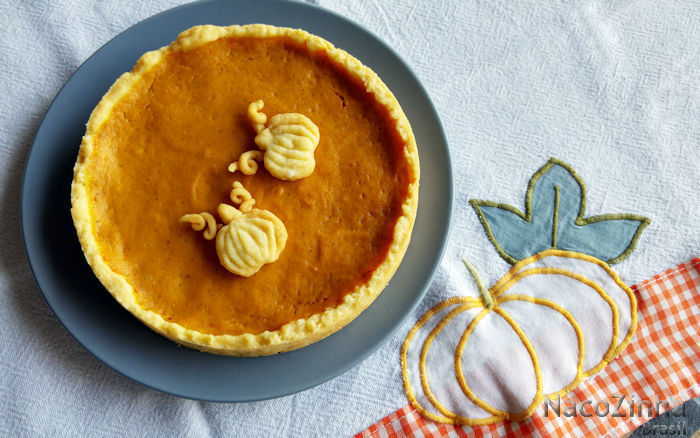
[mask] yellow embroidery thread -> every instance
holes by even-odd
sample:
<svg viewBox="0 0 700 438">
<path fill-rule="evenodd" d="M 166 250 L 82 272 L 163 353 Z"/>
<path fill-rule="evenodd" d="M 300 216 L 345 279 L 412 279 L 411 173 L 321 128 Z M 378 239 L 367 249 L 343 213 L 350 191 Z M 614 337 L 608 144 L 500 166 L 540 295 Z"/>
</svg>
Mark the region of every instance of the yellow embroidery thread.
<svg viewBox="0 0 700 438">
<path fill-rule="evenodd" d="M 543 298 L 514 294 L 499 297 L 496 301 L 496 305 L 510 301 L 521 301 L 530 302 L 549 307 L 563 315 L 572 326 L 577 337 L 578 347 L 577 373 L 574 380 L 559 391 L 549 394 L 544 394 L 544 397 L 552 397 L 563 396 L 575 388 L 585 376 L 583 371 L 585 352 L 585 342 L 582 330 L 577 322 L 573 317 L 566 309 L 551 301 Z"/>
<path fill-rule="evenodd" d="M 475 404 L 493 415 L 502 416 L 507 419 L 515 421 L 519 421 L 531 415 L 543 399 L 541 371 L 539 365 L 539 361 L 532 345 L 529 340 L 513 318 L 501 309 L 494 307 L 493 311 L 502 316 L 515 332 L 527 350 L 534 368 L 536 381 L 536 393 L 534 399 L 526 409 L 519 413 L 511 413 L 502 411 L 494 408 L 487 403 L 476 396 L 467 385 L 462 370 L 461 359 L 467 340 L 480 321 L 488 312 L 488 310 L 483 311 L 472 321 L 464 332 L 457 346 L 454 357 L 456 376 L 458 382 L 464 394 Z"/>
<path fill-rule="evenodd" d="M 409 401 L 417 411 L 427 418 L 439 422 L 450 424 L 459 424 L 484 425 L 491 424 L 502 419 L 502 417 L 490 417 L 479 419 L 471 419 L 459 416 L 455 414 L 453 418 L 438 416 L 426 410 L 418 401 L 410 384 L 408 372 L 407 359 L 407 354 L 412 340 L 421 327 L 437 313 L 446 307 L 461 303 L 470 303 L 475 307 L 480 305 L 479 301 L 472 297 L 454 297 L 439 303 L 424 314 L 409 332 L 402 346 L 400 354 L 404 389 Z"/>
<path fill-rule="evenodd" d="M 612 313 L 612 326 L 613 332 L 610 345 L 600 362 L 588 370 L 584 371 L 584 377 L 591 375 L 596 373 L 606 366 L 614 357 L 614 353 L 617 348 L 619 331 L 619 312 L 616 304 L 610 297 L 598 284 L 579 274 L 559 268 L 534 268 L 519 272 L 498 290 L 493 293 L 494 298 L 497 298 L 508 291 L 512 285 L 522 278 L 539 274 L 554 274 L 568 277 L 578 281 L 588 286 L 596 291 L 606 302 L 610 306 Z"/>
<path fill-rule="evenodd" d="M 420 379 L 423 390 L 428 399 L 438 411 L 447 417 L 456 420 L 460 420 L 466 418 L 450 411 L 441 404 L 434 395 L 431 390 L 427 378 L 426 362 L 430 347 L 434 339 L 451 320 L 457 315 L 472 308 L 481 307 L 481 303 L 476 302 L 464 304 L 450 311 L 438 324 L 431 332 L 426 339 L 421 350 L 419 361 Z"/>
<path fill-rule="evenodd" d="M 554 249 L 550 249 L 532 256 L 519 262 L 486 293 L 492 298 L 492 309 L 508 322 L 530 354 L 535 372 L 538 388 L 532 404 L 522 412 L 513 414 L 496 409 L 474 395 L 469 388 L 462 373 L 461 358 L 469 336 L 479 322 L 490 310 L 486 308 L 471 321 L 461 338 L 454 356 L 457 381 L 465 395 L 478 406 L 494 416 L 487 418 L 471 419 L 456 414 L 446 409 L 434 396 L 427 380 L 426 360 L 428 352 L 433 340 L 447 323 L 458 314 L 472 308 L 484 307 L 485 301 L 469 297 L 456 297 L 441 302 L 425 313 L 407 335 L 401 350 L 401 360 L 404 388 L 409 400 L 421 414 L 436 421 L 452 424 L 478 425 L 491 424 L 505 418 L 517 421 L 525 418 L 532 414 L 544 397 L 562 396 L 577 386 L 583 378 L 596 373 L 606 366 L 630 341 L 636 331 L 637 321 L 637 303 L 632 291 L 607 264 L 594 257 L 579 253 Z M 576 376 L 573 381 L 560 390 L 551 394 L 542 394 L 541 372 L 537 355 L 528 338 L 512 317 L 504 310 L 498 307 L 501 303 L 515 300 L 531 302 L 551 308 L 565 317 L 576 333 L 578 345 L 578 355 Z M 567 310 L 552 301 L 542 298 L 519 294 L 510 294 L 506 293 L 518 280 L 528 276 L 538 274 L 563 275 L 573 279 L 593 289 L 606 301 L 612 312 L 612 339 L 608 349 L 599 363 L 587 371 L 583 371 L 585 352 L 585 340 L 581 327 Z M 630 301 L 631 322 L 630 329 L 619 345 L 619 310 L 614 300 L 596 283 L 582 275 L 561 268 L 533 268 L 518 272 L 524 266 L 548 256 L 553 256 L 578 259 L 594 263 L 604 269 L 618 286 L 624 290 Z M 422 347 L 419 362 L 420 379 L 422 388 L 427 398 L 444 417 L 433 414 L 420 405 L 415 396 L 408 376 L 407 353 L 411 342 L 420 328 L 434 315 L 448 306 L 463 303 L 443 318 L 427 337 Z"/>
<path fill-rule="evenodd" d="M 624 350 L 635 334 L 637 325 L 637 303 L 636 298 L 632 290 L 622 281 L 617 273 L 609 267 L 607 263 L 595 257 L 581 253 L 556 249 L 548 249 L 518 262 L 495 284 L 489 290 L 496 291 L 514 275 L 524 267 L 529 264 L 550 256 L 583 260 L 597 265 L 602 268 L 627 295 L 631 306 L 631 324 L 626 335 L 621 343 L 617 347 L 613 355 L 615 356 Z"/>
</svg>

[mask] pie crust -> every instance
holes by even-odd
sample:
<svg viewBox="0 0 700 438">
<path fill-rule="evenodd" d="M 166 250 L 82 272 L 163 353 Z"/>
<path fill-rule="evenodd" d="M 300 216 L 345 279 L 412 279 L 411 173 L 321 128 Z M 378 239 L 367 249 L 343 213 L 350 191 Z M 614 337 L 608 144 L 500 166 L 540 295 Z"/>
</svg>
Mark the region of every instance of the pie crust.
<svg viewBox="0 0 700 438">
<path fill-rule="evenodd" d="M 143 54 L 131 72 L 123 74 L 112 86 L 95 108 L 88 122 L 75 167 L 71 195 L 73 220 L 86 259 L 100 281 L 122 306 L 155 331 L 180 344 L 203 351 L 225 355 L 248 356 L 268 355 L 300 348 L 330 335 L 349 323 L 371 304 L 387 284 L 397 269 L 408 246 L 417 208 L 419 172 L 418 155 L 414 137 L 408 121 L 394 96 L 376 74 L 354 57 L 323 39 L 301 30 L 255 24 L 251 25 L 222 27 L 206 25 L 184 30 L 171 45 Z M 334 63 L 346 70 L 348 75 L 358 80 L 385 110 L 403 144 L 402 153 L 410 174 L 404 198 L 399 210 L 385 257 L 376 267 L 367 280 L 345 294 L 338 304 L 307 317 L 289 321 L 278 328 L 257 333 L 225 334 L 213 334 L 189 328 L 141 305 L 136 292 L 130 281 L 110 266 L 101 251 L 95 227 L 96 218 L 93 212 L 89 165 L 94 152 L 100 146 L 95 142 L 96 133 L 109 118 L 115 105 L 135 87 L 144 76 L 171 52 L 192 50 L 222 38 L 284 38 L 304 47 L 312 54 L 324 54 Z M 183 225 L 183 233 L 194 233 Z"/>
</svg>

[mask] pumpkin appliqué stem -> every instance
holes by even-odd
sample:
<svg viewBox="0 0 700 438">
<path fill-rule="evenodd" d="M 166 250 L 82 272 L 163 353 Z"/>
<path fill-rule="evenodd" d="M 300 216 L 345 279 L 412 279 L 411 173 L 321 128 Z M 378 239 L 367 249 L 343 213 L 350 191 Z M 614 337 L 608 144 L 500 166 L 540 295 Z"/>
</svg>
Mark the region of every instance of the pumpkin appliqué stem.
<svg viewBox="0 0 700 438">
<path fill-rule="evenodd" d="M 476 269 L 469 261 L 465 256 L 462 261 L 472 277 L 478 289 L 481 301 L 484 307 L 488 309 L 492 308 L 494 303 L 491 294 L 486 287 L 481 277 Z"/>
</svg>

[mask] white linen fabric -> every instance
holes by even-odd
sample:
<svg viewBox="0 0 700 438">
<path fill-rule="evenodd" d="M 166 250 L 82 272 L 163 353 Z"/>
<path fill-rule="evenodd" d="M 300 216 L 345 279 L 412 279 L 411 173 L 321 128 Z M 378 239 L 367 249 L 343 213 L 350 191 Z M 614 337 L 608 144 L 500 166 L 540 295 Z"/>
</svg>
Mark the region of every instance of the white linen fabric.
<svg viewBox="0 0 700 438">
<path fill-rule="evenodd" d="M 695 0 L 569 1 L 555 2 L 498 0 L 485 2 L 321 0 L 321 4 L 367 27 L 404 57 L 423 83 L 439 112 L 449 140 L 455 175 L 454 223 L 445 257 L 426 297 L 410 320 L 378 351 L 344 375 L 299 394 L 263 402 L 236 404 L 203 403 L 158 393 L 117 374 L 86 352 L 62 327 L 39 294 L 26 261 L 19 223 L 19 194 L 23 164 L 33 135 L 52 98 L 73 71 L 107 40 L 133 24 L 183 1 L 62 0 L 28 2 L 0 0 L 0 301 L 0 429 L 16 436 L 350 436 L 407 403 L 401 384 L 399 349 L 408 330 L 427 309 L 449 296 L 478 294 L 460 259 L 467 255 L 490 285 L 510 268 L 497 254 L 467 201 L 474 198 L 505 202 L 522 209 L 528 178 L 552 156 L 571 164 L 588 186 L 586 214 L 635 213 L 652 218 L 633 255 L 615 267 L 629 285 L 698 255 L 700 248 L 700 123 L 700 10 Z"/>
<path fill-rule="evenodd" d="M 436 306 L 434 315 L 426 313 L 407 337 L 406 370 L 411 392 L 420 406 L 442 422 L 459 415 L 459 421 L 472 423 L 492 416 L 500 417 L 521 418 L 545 396 L 566 392 L 583 378 L 599 372 L 624 346 L 631 323 L 633 307 L 628 295 L 602 267 L 588 260 L 549 255 L 519 268 L 513 277 L 516 281 L 492 292 L 494 307 L 488 312 L 479 301 L 453 303 L 451 299 Z M 486 415 L 488 409 L 476 403 L 474 397 L 492 408 L 490 415 Z M 555 268 L 550 272 L 540 272 L 542 268 Z"/>
</svg>

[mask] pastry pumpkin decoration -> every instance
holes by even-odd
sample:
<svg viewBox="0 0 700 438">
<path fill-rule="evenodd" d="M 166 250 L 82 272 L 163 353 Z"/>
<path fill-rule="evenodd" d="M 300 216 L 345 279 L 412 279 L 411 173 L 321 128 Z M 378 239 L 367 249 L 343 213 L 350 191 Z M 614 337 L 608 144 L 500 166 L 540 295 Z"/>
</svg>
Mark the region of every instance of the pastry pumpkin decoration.
<svg viewBox="0 0 700 438">
<path fill-rule="evenodd" d="M 473 425 L 489 424 L 506 419 L 517 421 L 530 416 L 546 397 L 561 396 L 573 389 L 585 378 L 598 372 L 623 351 L 635 334 L 637 305 L 633 292 L 608 265 L 628 256 L 649 219 L 632 215 L 609 215 L 584 218 L 585 185 L 569 166 L 554 158 L 532 176 L 528 189 L 525 214 L 507 205 L 475 200 L 471 201 L 491 240 L 505 260 L 514 264 L 513 268 L 488 290 L 473 267 L 466 259 L 465 265 L 477 284 L 479 297 L 460 296 L 445 300 L 426 312 L 408 333 L 401 352 L 404 386 L 407 396 L 417 410 L 434 421 Z"/>
<path fill-rule="evenodd" d="M 248 110 L 248 117 L 257 134 L 255 138 L 255 144 L 260 148 L 259 152 L 254 150 L 243 153 L 237 162 L 233 162 L 229 167 L 229 171 L 234 172 L 238 170 L 247 175 L 251 175 L 257 172 L 258 166 L 256 162 L 262 160 L 266 168 L 271 175 L 281 180 L 294 181 L 311 175 L 315 168 L 315 162 L 314 153 L 319 143 L 320 135 L 318 127 L 305 115 L 297 113 L 289 113 L 277 114 L 268 120 L 266 115 L 261 111 L 264 105 L 263 99 L 250 103 Z"/>
<path fill-rule="evenodd" d="M 225 225 L 217 224 L 212 214 L 204 212 L 199 214 L 187 214 L 179 218 L 181 222 L 190 223 L 192 228 L 198 232 L 205 228 L 204 237 L 208 240 L 216 239 L 216 251 L 220 262 L 229 272 L 246 277 L 253 275 L 261 269 L 263 265 L 276 261 L 287 243 L 287 231 L 281 220 L 270 211 L 252 208 L 255 202 L 249 192 L 237 180 L 233 185 L 230 196 L 232 202 L 239 205 L 239 210 L 228 204 L 219 204 L 217 211 Z"/>
<path fill-rule="evenodd" d="M 195 231 L 204 230 L 203 236 L 208 240 L 216 239 L 216 249 L 220 264 L 230 272 L 245 277 L 254 276 L 265 264 L 277 261 L 286 244 L 287 230 L 281 220 L 268 210 L 254 209 L 255 200 L 239 181 L 235 181 L 229 197 L 233 203 L 239 205 L 239 210 L 228 204 L 219 204 L 217 211 L 224 224 L 217 223 L 213 215 L 206 212 L 182 215 L 180 222 L 189 223 Z M 318 145 L 320 137 L 318 127 L 307 117 L 298 113 L 277 114 L 268 121 L 266 115 L 261 112 L 265 102 L 258 100 L 248 106 L 248 117 L 256 132 L 255 142 L 261 150 L 245 151 L 238 159 L 229 165 L 228 170 L 233 173 L 239 171 L 245 175 L 255 175 L 259 167 L 257 162 L 262 160 L 269 173 L 279 179 L 291 181 L 310 176 L 315 168 L 314 152 Z"/>
</svg>

